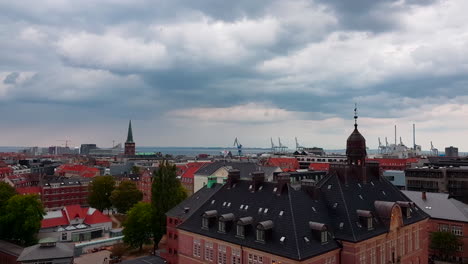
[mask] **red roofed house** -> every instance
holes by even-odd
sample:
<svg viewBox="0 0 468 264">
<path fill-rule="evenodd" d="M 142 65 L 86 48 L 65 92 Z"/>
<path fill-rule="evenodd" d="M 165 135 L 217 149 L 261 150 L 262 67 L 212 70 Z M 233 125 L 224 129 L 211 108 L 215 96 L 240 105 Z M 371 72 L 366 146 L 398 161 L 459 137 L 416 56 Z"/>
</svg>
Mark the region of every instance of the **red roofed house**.
<svg viewBox="0 0 468 264">
<path fill-rule="evenodd" d="M 94 208 L 84 208 L 79 205 L 69 205 L 71 206 L 66 206 L 61 210 L 47 212 L 42 221 L 38 236 L 39 239 L 48 237 L 52 237 L 58 239 L 58 241 L 71 241 L 76 242 L 81 241 L 85 241 L 98 238 L 103 237 L 105 232 L 110 230 L 112 227 L 112 222 L 110 218 Z"/>
<path fill-rule="evenodd" d="M 318 163 L 312 162 L 314 163 L 310 163 L 309 168 L 310 170 L 319 171 L 328 171 L 330 166 L 330 163 Z"/>
<path fill-rule="evenodd" d="M 277 167 L 281 168 L 283 172 L 290 172 L 295 171 L 300 168 L 298 160 L 296 158 L 280 157 L 282 158 L 270 157 L 266 162 L 265 166 Z"/>
<path fill-rule="evenodd" d="M 1 180 L 10 175 L 14 172 L 13 171 L 11 167 L 7 166 L 5 162 L 1 161 L 0 162 L 0 180 Z"/>
<path fill-rule="evenodd" d="M 181 183 L 184 188 L 186 189 L 188 196 L 192 195 L 194 192 L 194 174 L 204 165 L 208 163 L 209 162 L 191 162 L 186 164 L 179 167 L 178 165 L 178 169 L 180 169 L 180 175 L 179 173 Z"/>
<path fill-rule="evenodd" d="M 64 164 L 66 165 L 62 165 L 57 168 L 55 174 L 58 176 L 73 177 L 71 176 L 85 177 L 89 178 L 93 177 L 100 176 L 100 171 L 98 168 L 90 167 L 84 165 L 74 164 Z"/>
</svg>

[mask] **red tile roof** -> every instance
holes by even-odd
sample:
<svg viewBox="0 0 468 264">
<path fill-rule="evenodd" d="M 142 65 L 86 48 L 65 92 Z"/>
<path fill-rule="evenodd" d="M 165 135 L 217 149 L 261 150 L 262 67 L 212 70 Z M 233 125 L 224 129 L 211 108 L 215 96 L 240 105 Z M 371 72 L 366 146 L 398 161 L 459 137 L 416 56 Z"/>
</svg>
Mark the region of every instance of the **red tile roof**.
<svg viewBox="0 0 468 264">
<path fill-rule="evenodd" d="M 274 166 L 279 167 L 285 172 L 295 171 L 300 168 L 298 160 L 295 158 L 275 158 L 271 157 L 267 160 L 266 165 L 269 166 Z"/>
<path fill-rule="evenodd" d="M 91 225 L 92 224 L 96 224 L 100 223 L 111 222 L 112 221 L 109 216 L 104 215 L 103 213 L 98 210 L 95 210 L 93 214 L 89 215 L 88 213 L 84 221 L 84 223 Z"/>
<path fill-rule="evenodd" d="M 81 219 L 85 218 L 86 216 L 87 209 L 85 208 L 83 208 L 79 205 L 69 205 L 71 206 L 67 206 L 64 208 L 67 214 L 69 220 L 71 220 L 77 218 L 77 217 Z"/>
<path fill-rule="evenodd" d="M 60 175 L 68 173 L 76 174 L 81 176 L 84 177 L 93 177 L 99 174 L 99 170 L 98 168 L 90 167 L 84 165 L 76 164 L 65 164 L 60 166 L 56 169 L 56 173 Z"/>
<path fill-rule="evenodd" d="M 93 208 L 83 208 L 79 205 L 72 205 L 64 207 L 65 208 L 61 210 L 62 216 L 53 218 L 43 219 L 41 223 L 41 228 L 46 228 L 60 226 L 66 226 L 70 224 L 70 219 L 74 219 L 77 217 L 83 219 L 83 222 L 89 225 L 109 222 L 113 221 L 110 218 L 98 210 Z M 88 214 L 88 212 L 92 212 L 92 214 Z"/>
<path fill-rule="evenodd" d="M 311 163 L 310 162 L 309 169 L 319 171 L 328 171 L 330 166 L 330 163 Z"/>
<path fill-rule="evenodd" d="M 64 211 L 62 211 L 62 216 L 60 217 L 55 218 L 43 219 L 41 222 L 41 228 L 47 228 L 52 227 L 69 225 L 69 222 L 66 216 Z"/>
<path fill-rule="evenodd" d="M 185 165 L 185 169 L 183 172 L 181 176 L 183 178 L 189 178 L 193 179 L 194 177 L 194 175 L 201 167 L 210 162 L 190 162 L 192 163 L 188 163 Z"/>
</svg>

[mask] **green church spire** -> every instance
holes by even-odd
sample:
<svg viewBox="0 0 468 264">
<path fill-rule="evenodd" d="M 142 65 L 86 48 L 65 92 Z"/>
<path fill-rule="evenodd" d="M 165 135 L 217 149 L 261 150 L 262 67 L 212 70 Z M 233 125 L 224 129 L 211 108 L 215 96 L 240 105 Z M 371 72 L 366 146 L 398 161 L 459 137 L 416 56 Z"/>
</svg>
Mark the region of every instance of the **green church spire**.
<svg viewBox="0 0 468 264">
<path fill-rule="evenodd" d="M 128 134 L 127 138 L 126 143 L 134 143 L 133 138 L 132 128 L 131 123 L 131 119 L 129 122 L 128 133 Z"/>
</svg>

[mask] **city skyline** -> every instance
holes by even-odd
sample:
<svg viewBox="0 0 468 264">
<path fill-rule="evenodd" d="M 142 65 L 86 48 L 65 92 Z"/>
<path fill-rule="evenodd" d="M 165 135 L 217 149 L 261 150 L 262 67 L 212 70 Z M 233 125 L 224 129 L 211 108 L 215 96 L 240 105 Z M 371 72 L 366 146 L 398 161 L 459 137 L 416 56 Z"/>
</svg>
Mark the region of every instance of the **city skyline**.
<svg viewBox="0 0 468 264">
<path fill-rule="evenodd" d="M 137 146 L 230 146 L 236 136 L 245 147 L 269 147 L 270 138 L 279 138 L 293 150 L 295 136 L 303 146 L 316 146 L 328 149 L 344 149 L 344 143 L 352 128 L 354 103 L 358 104 L 360 130 L 372 150 L 377 147 L 379 137 L 393 143 L 394 125 L 398 125 L 398 135 L 407 146 L 412 146 L 412 125 L 416 123 L 416 143 L 426 150 L 430 148 L 430 141 L 440 150 L 453 145 L 464 151 L 468 149 L 468 142 L 463 140 L 468 127 L 464 121 L 468 114 L 468 74 L 468 26 L 463 12 L 468 6 L 468 2 L 459 0 L 443 1 L 330 1 L 243 1 L 218 3 L 214 1 L 145 1 L 110 0 L 102 2 L 87 1 L 7 2 L 0 3 L 0 91 L 1 131 L 0 146 L 38 146 L 61 145 L 60 140 L 71 140 L 72 147 L 84 143 L 95 143 L 103 147 L 125 141 L 128 121 L 132 120 L 134 139 Z"/>
</svg>

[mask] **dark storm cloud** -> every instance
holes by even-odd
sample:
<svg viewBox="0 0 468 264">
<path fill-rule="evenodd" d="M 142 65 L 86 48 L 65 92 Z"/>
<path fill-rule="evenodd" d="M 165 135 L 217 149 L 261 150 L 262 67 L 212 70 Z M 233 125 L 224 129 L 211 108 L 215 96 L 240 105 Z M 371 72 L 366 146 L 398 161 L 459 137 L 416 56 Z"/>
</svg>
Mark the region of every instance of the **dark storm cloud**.
<svg viewBox="0 0 468 264">
<path fill-rule="evenodd" d="M 349 118 L 355 101 L 366 116 L 374 118 L 402 117 L 419 103 L 431 105 L 439 99 L 462 104 L 459 97 L 468 96 L 466 70 L 468 62 L 462 21 L 457 20 L 456 9 L 463 10 L 462 1 L 446 1 L 458 7 L 449 11 L 437 1 L 409 0 L 405 1 L 347 0 L 288 1 L 262 0 L 219 1 L 215 0 L 191 1 L 110 0 L 52 1 L 48 3 L 5 1 L 0 3 L 0 110 L 4 111 L 14 104 L 22 110 L 2 120 L 32 120 L 28 113 L 49 117 L 44 122 L 63 122 L 62 114 L 79 121 L 138 118 L 163 121 L 165 114 L 174 110 L 198 108 L 229 108 L 225 115 L 228 120 L 230 110 L 241 111 L 236 106 L 247 105 L 254 115 L 264 108 L 274 113 L 278 107 L 281 120 L 301 112 L 300 119 L 322 120 L 331 117 Z M 438 12 L 432 12 L 431 6 L 438 6 Z M 260 122 L 258 116 L 248 119 Z"/>
</svg>

